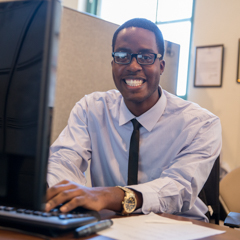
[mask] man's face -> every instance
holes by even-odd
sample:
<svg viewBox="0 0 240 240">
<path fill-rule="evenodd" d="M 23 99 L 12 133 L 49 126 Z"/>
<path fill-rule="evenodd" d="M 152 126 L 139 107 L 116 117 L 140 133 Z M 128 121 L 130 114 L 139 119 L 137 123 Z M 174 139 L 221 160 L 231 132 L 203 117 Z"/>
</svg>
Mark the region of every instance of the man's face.
<svg viewBox="0 0 240 240">
<path fill-rule="evenodd" d="M 151 108 L 158 100 L 159 96 L 158 91 L 158 87 L 160 78 L 160 74 L 164 71 L 165 64 L 163 60 L 156 59 L 153 65 L 138 65 L 136 58 L 133 58 L 131 62 L 127 65 L 118 64 L 112 61 L 112 72 L 114 81 L 117 88 L 121 93 L 123 97 L 126 104 L 130 110 L 135 107 L 144 106 L 144 112 Z M 133 27 L 123 29 L 119 32 L 115 43 L 114 52 L 142 53 L 158 53 L 158 50 L 156 42 L 155 34 L 148 30 L 141 28 Z"/>
</svg>

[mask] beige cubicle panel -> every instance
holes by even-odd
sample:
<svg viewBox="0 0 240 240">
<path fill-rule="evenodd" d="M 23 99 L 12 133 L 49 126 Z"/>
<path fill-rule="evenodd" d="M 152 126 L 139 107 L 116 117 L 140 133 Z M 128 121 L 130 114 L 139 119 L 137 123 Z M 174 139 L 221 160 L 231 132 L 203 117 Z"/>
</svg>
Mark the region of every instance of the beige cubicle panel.
<svg viewBox="0 0 240 240">
<path fill-rule="evenodd" d="M 178 69 L 179 59 L 180 49 L 180 45 L 165 40 L 165 52 L 164 59 L 166 63 L 164 72 L 160 79 L 160 84 L 162 87 L 164 89 L 173 94 L 176 94 L 177 88 Z"/>
<path fill-rule="evenodd" d="M 111 55 L 112 50 L 111 47 L 112 36 L 118 25 L 105 21 L 94 16 L 83 13 L 64 7 L 62 17 L 60 36 L 57 78 L 56 93 L 53 120 L 52 143 L 66 125 L 71 110 L 75 103 L 85 95 L 95 91 L 104 91 L 115 88 L 112 78 L 111 65 L 112 58 Z M 178 67 L 179 45 L 165 41 L 165 44 L 169 52 L 165 54 L 166 68 L 165 72 L 161 77 L 161 84 L 163 88 L 174 94 L 176 91 L 177 71 Z"/>
<path fill-rule="evenodd" d="M 62 130 L 66 125 L 71 110 L 77 101 L 81 99 L 85 95 L 95 91 L 105 91 L 116 87 L 115 86 L 112 80 L 111 67 L 111 37 L 118 26 L 115 24 L 101 20 L 93 16 L 82 13 L 69 8 L 63 7 L 60 35 L 59 52 L 57 72 L 57 80 L 55 101 L 53 118 L 52 141 L 54 141 Z"/>
</svg>

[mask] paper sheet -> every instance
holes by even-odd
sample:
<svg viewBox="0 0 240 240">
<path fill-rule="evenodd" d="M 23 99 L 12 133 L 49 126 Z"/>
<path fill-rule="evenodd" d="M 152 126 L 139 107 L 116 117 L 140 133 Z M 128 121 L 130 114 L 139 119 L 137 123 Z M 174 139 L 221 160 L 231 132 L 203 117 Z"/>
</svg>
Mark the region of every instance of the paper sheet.
<svg viewBox="0 0 240 240">
<path fill-rule="evenodd" d="M 187 221 L 178 221 L 163 217 L 153 213 L 148 214 L 150 215 L 143 215 L 139 216 L 122 218 L 112 219 L 113 225 L 108 229 L 98 232 L 98 234 L 119 240 L 130 240 L 134 239 L 143 240 L 177 240 L 186 240 L 202 238 L 223 233 L 226 231 L 222 231 L 200 226 L 191 223 Z"/>
</svg>

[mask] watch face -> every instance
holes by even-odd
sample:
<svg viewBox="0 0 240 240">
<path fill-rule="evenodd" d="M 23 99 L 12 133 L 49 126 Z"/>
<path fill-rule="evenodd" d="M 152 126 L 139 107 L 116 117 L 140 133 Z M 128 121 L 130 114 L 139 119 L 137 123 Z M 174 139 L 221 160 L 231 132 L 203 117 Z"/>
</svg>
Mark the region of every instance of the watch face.
<svg viewBox="0 0 240 240">
<path fill-rule="evenodd" d="M 131 197 L 127 199 L 126 198 L 125 205 L 125 210 L 129 213 L 135 210 L 136 205 L 135 198 Z"/>
</svg>

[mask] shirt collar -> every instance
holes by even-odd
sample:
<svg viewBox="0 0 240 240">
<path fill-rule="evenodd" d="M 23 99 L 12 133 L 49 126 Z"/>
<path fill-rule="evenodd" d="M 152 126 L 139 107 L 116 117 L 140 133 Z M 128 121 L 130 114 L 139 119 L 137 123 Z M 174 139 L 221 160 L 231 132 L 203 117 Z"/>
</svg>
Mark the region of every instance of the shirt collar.
<svg viewBox="0 0 240 240">
<path fill-rule="evenodd" d="M 160 93 L 161 91 L 161 96 L 156 104 L 150 109 L 149 110 L 138 117 L 135 117 L 129 110 L 125 104 L 124 100 L 122 97 L 120 105 L 120 109 L 119 126 L 123 125 L 135 118 L 140 122 L 142 126 L 150 132 L 156 124 L 162 115 L 165 109 L 167 102 L 166 96 L 165 95 L 160 85 L 159 88 Z"/>
</svg>

